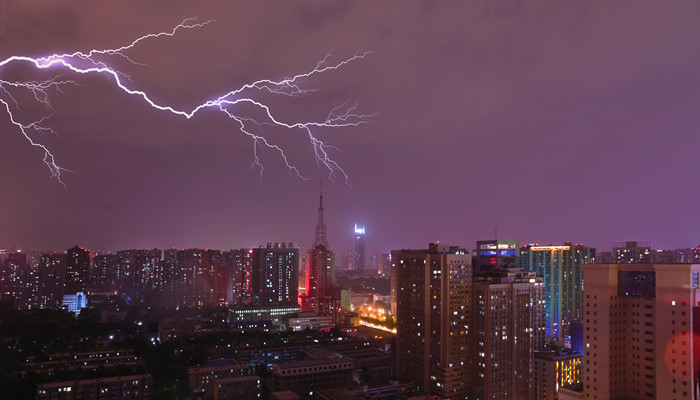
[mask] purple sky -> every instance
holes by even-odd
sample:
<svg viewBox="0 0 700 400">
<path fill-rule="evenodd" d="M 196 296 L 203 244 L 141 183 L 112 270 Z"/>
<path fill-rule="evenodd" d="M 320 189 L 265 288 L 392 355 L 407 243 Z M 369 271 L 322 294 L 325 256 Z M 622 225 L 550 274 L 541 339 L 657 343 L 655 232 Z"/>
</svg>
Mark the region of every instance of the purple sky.
<svg viewBox="0 0 700 400">
<path fill-rule="evenodd" d="M 145 33 L 169 30 L 185 17 L 216 18 L 215 24 L 145 43 L 128 54 L 148 66 L 124 66 L 134 83 L 162 103 L 187 108 L 260 78 L 279 79 L 309 70 L 331 50 L 338 60 L 369 49 L 374 55 L 305 83 L 319 92 L 276 109 L 288 121 L 317 119 L 348 98 L 359 101 L 359 111 L 379 114 L 362 127 L 315 131 L 318 136 L 339 148 L 332 155 L 350 176 L 352 186 L 324 181 L 329 245 L 338 252 L 351 250 L 353 223 L 366 225 L 369 251 L 422 247 L 435 240 L 473 248 L 475 240 L 492 238 L 497 226 L 500 238 L 542 243 L 578 242 L 609 250 L 613 241 L 649 241 L 657 249 L 700 245 L 699 203 L 700 147 L 700 2 L 497 2 L 370 2 L 272 1 L 238 2 L 133 1 L 101 2 L 0 0 L 0 59 L 19 54 L 33 56 L 122 45 Z M 250 167 L 253 143 L 220 113 L 204 112 L 189 121 L 147 107 L 143 101 L 119 91 L 107 77 L 64 75 L 79 83 L 51 96 L 56 111 L 50 122 L 60 136 L 43 138 L 62 166 L 75 172 L 64 176 L 67 189 L 49 178 L 41 157 L 0 112 L 0 247 L 63 248 L 78 244 L 94 249 L 201 247 L 228 249 L 289 240 L 308 248 L 314 238 L 319 181 L 328 175 L 316 167 L 309 143 L 293 131 L 270 138 L 282 143 L 309 181 L 291 177 L 274 152 L 262 152 L 263 180 Z M 0 72 L 0 79 L 43 79 L 46 74 L 18 64 Z"/>
</svg>

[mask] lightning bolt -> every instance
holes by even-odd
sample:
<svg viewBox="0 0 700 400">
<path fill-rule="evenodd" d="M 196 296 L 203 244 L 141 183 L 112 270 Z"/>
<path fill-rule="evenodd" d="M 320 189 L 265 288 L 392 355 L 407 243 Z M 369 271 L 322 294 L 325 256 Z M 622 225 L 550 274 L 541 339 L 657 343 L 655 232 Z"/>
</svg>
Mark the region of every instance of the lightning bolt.
<svg viewBox="0 0 700 400">
<path fill-rule="evenodd" d="M 269 127 L 301 132 L 310 144 L 318 166 L 326 170 L 330 180 L 341 178 L 349 185 L 348 175 L 338 163 L 331 158 L 330 151 L 338 149 L 316 137 L 315 130 L 326 128 L 354 127 L 367 123 L 375 114 L 362 114 L 357 111 L 357 104 L 349 101 L 332 108 L 325 119 L 318 121 L 285 121 L 277 117 L 275 112 L 256 95 L 262 92 L 291 97 L 299 97 L 313 94 L 316 89 L 304 89 L 303 84 L 306 79 L 316 75 L 337 70 L 350 63 L 364 58 L 372 52 L 357 53 L 353 56 L 334 63 L 330 53 L 317 63 L 313 69 L 281 80 L 263 79 L 248 83 L 187 110 L 180 109 L 155 102 L 145 91 L 133 88 L 130 76 L 109 65 L 109 60 L 116 56 L 134 65 L 143 65 L 129 57 L 128 51 L 143 41 L 163 37 L 173 37 L 179 30 L 200 28 L 214 21 L 197 22 L 189 17 L 169 31 L 146 34 L 121 47 L 110 49 L 93 49 L 86 52 L 55 54 L 38 58 L 16 55 L 0 61 L 0 69 L 14 63 L 27 63 L 38 69 L 63 70 L 63 73 L 84 74 L 102 74 L 111 78 L 119 89 L 140 99 L 152 108 L 190 119 L 205 108 L 217 109 L 233 120 L 239 131 L 252 139 L 253 149 L 251 168 L 258 171 L 261 181 L 264 168 L 259 157 L 259 151 L 265 149 L 275 152 L 285 164 L 290 174 L 302 179 L 307 179 L 290 160 L 283 147 L 275 143 L 264 134 Z M 53 91 L 60 92 L 65 85 L 76 85 L 76 81 L 60 79 L 61 74 L 51 79 L 43 81 L 18 81 L 0 80 L 0 102 L 9 116 L 10 121 L 20 132 L 30 144 L 43 152 L 43 160 L 52 178 L 64 185 L 62 173 L 71 171 L 58 165 L 50 149 L 39 141 L 47 134 L 57 134 L 54 130 L 44 124 L 53 113 L 49 94 Z M 31 94 L 35 102 L 47 109 L 47 115 L 32 122 L 22 122 L 18 116 L 22 110 L 15 94 L 21 91 Z M 257 109 L 262 117 L 252 117 L 243 113 L 237 105 L 245 104 Z"/>
</svg>

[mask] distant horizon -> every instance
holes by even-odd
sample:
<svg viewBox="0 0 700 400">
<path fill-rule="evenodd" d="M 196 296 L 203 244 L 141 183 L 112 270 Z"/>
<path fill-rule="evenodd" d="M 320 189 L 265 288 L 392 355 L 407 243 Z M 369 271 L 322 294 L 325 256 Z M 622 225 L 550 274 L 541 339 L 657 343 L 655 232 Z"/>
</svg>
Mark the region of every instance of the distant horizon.
<svg viewBox="0 0 700 400">
<path fill-rule="evenodd" d="M 30 247 L 10 246 L 0 247 L 0 252 L 16 251 L 23 252 L 60 252 L 77 246 L 77 247 L 88 250 L 92 253 L 103 253 L 124 251 L 131 250 L 168 250 L 172 249 L 179 250 L 197 249 L 219 251 L 227 251 L 243 249 L 250 249 L 266 247 L 268 243 L 273 245 L 277 244 L 287 244 L 291 242 L 286 240 L 285 242 L 267 242 L 254 246 L 212 247 L 189 246 L 185 247 L 179 246 L 173 246 L 163 247 L 157 246 L 92 249 L 90 246 L 86 246 L 79 244 L 74 244 L 63 248 L 43 247 Z M 507 238 L 497 240 L 514 240 L 518 241 L 518 248 L 523 248 L 532 245 L 536 246 L 563 245 L 568 242 L 574 245 L 581 245 L 593 248 L 598 252 L 607 252 L 613 250 L 613 245 L 606 249 L 591 246 L 586 243 L 567 241 L 544 243 L 522 242 L 517 239 Z M 389 250 L 380 252 L 374 251 L 370 251 L 366 252 L 367 255 L 372 254 L 376 255 L 387 254 L 394 250 L 415 249 L 427 249 L 429 244 L 436 243 L 446 244 L 452 246 L 457 246 L 471 252 L 476 251 L 476 240 L 473 246 L 466 246 L 451 242 L 449 243 L 441 241 L 433 241 L 425 244 L 425 246 L 393 248 Z M 614 242 L 613 244 L 620 244 L 624 245 L 627 242 L 636 242 L 641 245 L 650 243 L 652 251 L 664 250 L 665 251 L 700 248 L 700 245 L 696 246 L 663 248 L 656 248 L 651 242 L 630 240 L 626 241 Z M 297 242 L 291 241 L 295 245 L 293 248 L 298 248 L 301 254 L 311 248 L 302 248 Z M 339 252 L 331 248 L 329 249 L 337 254 L 353 254 L 352 250 Z M 497 239 L 479 239 L 479 241 L 495 240 Z"/>
</svg>

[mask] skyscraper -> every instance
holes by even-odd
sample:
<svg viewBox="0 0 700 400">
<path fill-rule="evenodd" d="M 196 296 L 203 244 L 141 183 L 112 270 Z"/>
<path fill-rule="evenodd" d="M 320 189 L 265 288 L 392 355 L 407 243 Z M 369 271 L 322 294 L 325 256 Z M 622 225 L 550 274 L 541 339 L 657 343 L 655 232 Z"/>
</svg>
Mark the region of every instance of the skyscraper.
<svg viewBox="0 0 700 400">
<path fill-rule="evenodd" d="M 16 307 L 20 307 L 20 299 L 22 296 L 22 292 L 25 288 L 25 277 L 28 267 L 27 258 L 26 254 L 18 251 L 14 251 L 7 254 L 4 263 L 0 263 L 0 295 L 3 299 L 13 301 Z"/>
<path fill-rule="evenodd" d="M 100 291 L 107 291 L 113 284 L 116 285 L 118 268 L 118 256 L 114 254 L 106 253 L 95 254 L 93 261 L 93 268 L 91 273 L 90 282 L 91 290 Z"/>
<path fill-rule="evenodd" d="M 391 253 L 392 266 L 395 270 L 397 282 L 397 330 L 396 345 L 398 379 L 413 381 L 420 393 L 430 392 L 452 399 L 464 399 L 467 393 L 467 385 L 465 381 L 470 356 L 467 337 L 471 322 L 470 293 L 472 276 L 471 257 L 465 249 L 440 244 L 430 244 L 428 250 L 396 250 Z"/>
<path fill-rule="evenodd" d="M 118 273 L 119 288 L 122 293 L 127 295 L 133 301 L 141 304 L 145 301 L 151 303 L 153 293 L 160 291 L 161 267 L 162 251 L 158 249 L 132 249 L 130 250 L 122 250 L 117 252 L 119 266 Z"/>
<path fill-rule="evenodd" d="M 163 258 L 160 263 L 158 270 L 159 279 L 162 283 L 161 288 L 161 292 L 159 296 L 159 305 L 168 307 L 178 305 L 180 304 L 182 291 L 179 280 L 180 272 L 178 261 L 178 250 L 174 248 L 163 250 Z"/>
<path fill-rule="evenodd" d="M 587 399 L 697 399 L 700 394 L 698 374 L 699 369 L 700 327 L 700 292 L 698 288 L 700 280 L 700 264 L 593 264 L 584 266 L 585 289 L 584 294 L 585 341 L 584 354 L 584 390 Z"/>
<path fill-rule="evenodd" d="M 199 269 L 204 262 L 204 254 L 206 250 L 194 248 L 196 249 L 190 249 L 178 250 L 177 254 L 178 276 L 178 287 L 182 304 L 186 307 L 192 307 L 195 302 L 195 278 Z"/>
<path fill-rule="evenodd" d="M 236 249 L 230 251 L 230 257 L 229 288 L 230 296 L 229 305 L 239 306 L 249 304 L 251 300 L 252 282 L 252 258 L 253 250 L 247 249 Z"/>
<path fill-rule="evenodd" d="M 64 292 L 64 284 L 66 276 L 67 255 L 63 253 L 42 254 L 39 269 L 39 307 L 46 309 L 56 309 L 60 308 Z"/>
<path fill-rule="evenodd" d="M 65 289 L 64 294 L 74 294 L 78 292 L 86 292 L 88 283 L 90 267 L 90 252 L 82 248 L 76 246 L 67 250 L 67 259 L 65 285 Z"/>
<path fill-rule="evenodd" d="M 562 342 L 570 333 L 570 325 L 572 321 L 581 321 L 582 315 L 583 265 L 594 262 L 595 258 L 595 249 L 581 245 L 573 245 L 568 242 L 563 245 L 557 246 L 552 245 L 546 246 L 529 245 L 520 249 L 520 264 L 523 269 L 533 271 L 544 278 L 545 292 L 545 315 L 546 337 Z"/>
<path fill-rule="evenodd" d="M 291 243 L 267 243 L 266 247 L 261 246 L 252 250 L 252 287 L 253 303 L 259 305 L 283 305 L 298 304 L 298 276 L 299 250 Z"/>
<path fill-rule="evenodd" d="M 475 277 L 472 292 L 472 317 L 469 323 L 470 370 L 466 378 L 471 394 L 471 399 L 535 400 L 534 351 L 543 349 L 544 343 L 544 286 L 541 278 L 531 271 L 501 268 Z"/>
<path fill-rule="evenodd" d="M 354 242 L 353 265 L 351 269 L 361 271 L 366 269 L 365 237 L 365 227 L 355 224 L 354 229 Z"/>
<path fill-rule="evenodd" d="M 320 306 L 330 304 L 330 300 L 335 277 L 335 253 L 329 249 L 326 234 L 326 228 L 324 219 L 323 196 L 322 191 L 319 198 L 318 221 L 316 226 L 315 239 L 312 248 L 307 251 L 306 258 L 306 277 L 305 281 L 306 293 L 305 300 L 302 305 L 302 311 L 315 311 L 321 313 L 328 313 L 331 311 Z"/>
</svg>

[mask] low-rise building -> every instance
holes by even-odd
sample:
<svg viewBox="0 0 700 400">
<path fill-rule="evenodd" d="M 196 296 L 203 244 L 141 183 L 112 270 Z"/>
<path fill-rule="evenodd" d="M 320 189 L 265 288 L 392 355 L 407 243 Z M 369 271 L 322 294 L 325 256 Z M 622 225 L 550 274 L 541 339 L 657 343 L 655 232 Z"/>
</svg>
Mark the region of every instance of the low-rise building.
<svg viewBox="0 0 700 400">
<path fill-rule="evenodd" d="M 91 400 L 114 399 L 147 400 L 152 399 L 153 377 L 149 374 L 124 376 L 86 380 L 68 381 L 43 384 L 38 385 L 35 400 Z"/>
<path fill-rule="evenodd" d="M 213 399 L 215 388 L 215 381 L 225 379 L 242 377 L 248 374 L 246 365 L 235 364 L 231 365 L 205 366 L 189 368 L 188 372 L 190 388 L 196 398 Z"/>
<path fill-rule="evenodd" d="M 133 353 L 132 349 L 118 349 L 116 350 L 111 350 L 91 352 L 71 352 L 50 354 L 47 360 L 38 361 L 35 357 L 29 357 L 26 363 L 21 365 L 21 373 L 26 373 L 30 372 L 50 375 L 57 370 L 69 370 L 78 369 L 85 370 L 101 368 L 120 367 L 124 366 L 135 367 L 143 364 Z"/>
<path fill-rule="evenodd" d="M 308 394 L 317 389 L 333 387 L 346 387 L 352 382 L 353 362 L 350 358 L 324 348 L 313 348 L 305 352 L 309 358 L 308 360 L 287 363 L 273 364 L 271 368 L 273 375 L 273 383 L 275 391 L 289 390 L 298 393 Z"/>
<path fill-rule="evenodd" d="M 232 323 L 243 322 L 271 321 L 274 325 L 278 325 L 282 329 L 286 329 L 286 317 L 291 314 L 300 313 L 300 307 L 297 303 L 296 305 L 273 305 L 251 306 L 229 308 L 228 317 L 228 321 Z"/>
<path fill-rule="evenodd" d="M 287 329 L 294 331 L 301 331 L 307 329 L 312 329 L 317 330 L 323 327 L 331 327 L 334 323 L 334 319 L 333 315 L 320 315 L 315 312 L 311 311 L 309 312 L 302 312 L 289 315 L 286 322 Z"/>
<path fill-rule="evenodd" d="M 250 375 L 252 376 L 235 377 L 216 379 L 213 386 L 213 400 L 255 400 L 262 397 L 262 382 L 260 377 L 256 375 Z"/>
</svg>

